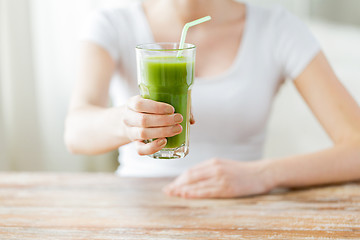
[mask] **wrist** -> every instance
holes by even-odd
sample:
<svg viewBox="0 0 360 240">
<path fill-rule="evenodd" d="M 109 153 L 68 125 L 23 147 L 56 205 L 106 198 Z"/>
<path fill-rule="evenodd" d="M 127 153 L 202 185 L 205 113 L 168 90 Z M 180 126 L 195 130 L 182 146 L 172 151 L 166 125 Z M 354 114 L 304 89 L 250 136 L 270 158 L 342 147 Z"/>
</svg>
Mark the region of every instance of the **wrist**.
<svg viewBox="0 0 360 240">
<path fill-rule="evenodd" d="M 281 183 L 278 172 L 277 163 L 275 160 L 271 159 L 266 159 L 258 162 L 260 169 L 262 177 L 263 175 L 263 180 L 266 187 L 269 191 L 280 186 L 282 184 Z"/>
<path fill-rule="evenodd" d="M 267 171 L 273 188 L 286 187 L 287 177 L 288 175 L 289 177 L 289 169 L 285 169 L 284 163 L 283 159 L 268 159 L 270 160 L 266 160 L 267 164 Z"/>
</svg>

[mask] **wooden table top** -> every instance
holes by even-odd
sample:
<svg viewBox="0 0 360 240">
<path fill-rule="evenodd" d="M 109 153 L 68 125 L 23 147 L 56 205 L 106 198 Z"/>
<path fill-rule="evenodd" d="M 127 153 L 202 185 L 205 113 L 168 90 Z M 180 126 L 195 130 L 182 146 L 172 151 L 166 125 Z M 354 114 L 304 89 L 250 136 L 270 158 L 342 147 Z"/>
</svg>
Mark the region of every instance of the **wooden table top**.
<svg viewBox="0 0 360 240">
<path fill-rule="evenodd" d="M 161 239 L 300 239 L 360 239 L 360 183 L 351 183 L 343 185 L 330 186 L 286 192 L 278 192 L 267 195 L 244 198 L 220 200 L 188 200 L 165 196 L 160 189 L 172 179 L 124 178 L 109 174 L 69 174 L 47 173 L 0 173 L 0 239 L 39 239 L 43 240 L 52 239 Z"/>
</svg>

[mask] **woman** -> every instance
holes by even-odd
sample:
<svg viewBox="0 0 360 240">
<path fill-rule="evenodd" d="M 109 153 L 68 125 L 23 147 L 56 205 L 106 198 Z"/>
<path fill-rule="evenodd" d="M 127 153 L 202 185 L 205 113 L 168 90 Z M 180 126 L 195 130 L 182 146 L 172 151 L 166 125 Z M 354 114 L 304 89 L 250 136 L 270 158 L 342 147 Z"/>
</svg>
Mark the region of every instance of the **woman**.
<svg viewBox="0 0 360 240">
<path fill-rule="evenodd" d="M 277 187 L 299 187 L 360 179 L 360 109 L 338 80 L 316 41 L 303 23 L 281 8 L 267 9 L 230 0 L 149 0 L 125 9 L 113 9 L 100 12 L 93 20 L 85 34 L 82 48 L 80 72 L 66 122 L 65 141 L 71 152 L 85 154 L 97 154 L 120 148 L 120 166 L 118 173 L 124 176 L 180 176 L 163 189 L 168 195 L 190 198 L 225 198 L 265 193 Z M 155 153 L 165 146 L 167 137 L 176 135 L 182 131 L 180 124 L 182 116 L 174 113 L 172 106 L 138 97 L 134 48 L 138 44 L 152 42 L 179 42 L 182 26 L 187 22 L 208 15 L 213 16 L 211 21 L 191 28 L 186 41 L 197 45 L 196 80 L 192 92 L 192 105 L 197 122 L 191 129 L 189 156 L 182 160 L 174 161 L 154 160 L 143 155 Z M 300 93 L 333 141 L 334 147 L 315 153 L 268 160 L 261 160 L 265 134 L 265 129 L 273 99 L 279 87 L 286 78 L 291 79 Z M 116 107 L 108 107 L 109 91 Z M 144 144 L 141 140 L 159 138 L 152 143 Z"/>
</svg>

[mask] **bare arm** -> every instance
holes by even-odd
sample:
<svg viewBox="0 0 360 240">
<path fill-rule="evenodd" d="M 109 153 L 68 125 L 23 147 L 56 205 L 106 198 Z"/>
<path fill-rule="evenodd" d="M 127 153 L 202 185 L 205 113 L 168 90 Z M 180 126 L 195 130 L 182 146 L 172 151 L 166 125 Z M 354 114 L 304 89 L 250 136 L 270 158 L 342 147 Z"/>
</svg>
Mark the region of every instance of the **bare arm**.
<svg viewBox="0 0 360 240">
<path fill-rule="evenodd" d="M 138 96 L 131 97 L 126 105 L 119 107 L 108 107 L 108 91 L 111 77 L 115 70 L 115 63 L 109 54 L 102 47 L 89 42 L 85 42 L 82 47 L 80 57 L 80 66 L 76 84 L 71 101 L 68 114 L 65 125 L 65 142 L 69 150 L 74 153 L 87 154 L 100 154 L 117 148 L 133 141 L 138 142 L 138 153 L 142 155 L 151 154 L 158 151 L 166 145 L 166 137 L 174 136 L 182 131 L 180 123 L 183 120 L 181 114 L 174 114 L 174 108 L 170 105 L 149 100 L 143 99 Z M 142 144 L 143 139 L 159 138 L 155 141 L 148 144 Z"/>
<path fill-rule="evenodd" d="M 334 145 L 332 148 L 318 152 L 310 154 L 279 159 L 271 162 L 269 167 L 273 173 L 275 186 L 295 187 L 338 182 L 360 179 L 360 109 L 355 101 L 341 84 L 327 61 L 323 53 L 320 53 L 311 63 L 303 73 L 295 80 L 295 84 L 298 90 L 312 111 L 333 141 Z"/>
<path fill-rule="evenodd" d="M 319 53 L 301 75 L 295 81 L 295 85 L 334 143 L 333 148 L 310 154 L 253 162 L 239 162 L 232 160 L 217 158 L 204 162 L 192 168 L 181 175 L 164 189 L 167 194 L 191 198 L 224 198 L 265 193 L 276 187 L 299 187 L 322 184 L 334 183 L 360 179 L 360 108 L 354 100 L 341 84 L 332 70 L 323 53 Z"/>
<path fill-rule="evenodd" d="M 124 131 L 119 121 L 109 123 L 109 119 L 119 119 L 124 108 L 114 109 L 108 109 L 108 90 L 111 77 L 115 69 L 115 63 L 106 51 L 100 47 L 90 43 L 83 43 L 80 54 L 80 64 L 78 72 L 77 80 L 70 104 L 68 115 L 66 121 L 65 142 L 69 150 L 74 153 L 78 153 L 93 154 L 106 152 L 126 143 L 130 142 L 121 131 Z"/>
</svg>

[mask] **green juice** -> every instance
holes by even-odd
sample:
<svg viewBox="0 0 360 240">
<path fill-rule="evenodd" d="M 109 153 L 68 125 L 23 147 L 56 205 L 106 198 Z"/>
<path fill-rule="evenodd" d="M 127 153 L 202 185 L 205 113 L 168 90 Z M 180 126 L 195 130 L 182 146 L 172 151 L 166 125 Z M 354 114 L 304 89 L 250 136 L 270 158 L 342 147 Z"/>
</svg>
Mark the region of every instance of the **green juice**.
<svg viewBox="0 0 360 240">
<path fill-rule="evenodd" d="M 194 77 L 194 62 L 184 57 L 165 57 L 148 57 L 144 59 L 141 73 L 144 80 L 140 84 L 140 91 L 143 98 L 149 99 L 170 104 L 175 108 L 175 112 L 181 114 L 184 120 L 181 124 L 184 130 L 179 134 L 175 136 L 167 138 L 167 144 L 164 148 L 176 148 L 180 147 L 188 142 L 187 135 L 188 137 L 190 115 L 191 91 L 191 87 Z"/>
</svg>

